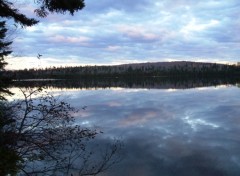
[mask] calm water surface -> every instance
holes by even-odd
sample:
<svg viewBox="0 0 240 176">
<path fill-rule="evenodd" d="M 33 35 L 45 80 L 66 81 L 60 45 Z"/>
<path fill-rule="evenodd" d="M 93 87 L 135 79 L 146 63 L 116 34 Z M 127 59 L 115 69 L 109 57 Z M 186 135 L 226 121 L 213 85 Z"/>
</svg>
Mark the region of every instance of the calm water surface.
<svg viewBox="0 0 240 176">
<path fill-rule="evenodd" d="M 88 127 L 96 127 L 104 132 L 99 142 L 118 138 L 124 143 L 123 160 L 102 175 L 107 176 L 174 176 L 178 175 L 185 176 L 240 176 L 240 89 L 236 86 L 227 86 L 217 86 L 186 89 L 153 89 L 117 88 L 85 90 L 77 89 L 47 89 L 57 96 L 59 95 L 73 106 L 81 109 L 76 115 L 76 123 Z M 84 110 L 80 108 L 87 106 Z"/>
<path fill-rule="evenodd" d="M 139 89 L 117 88 L 90 90 L 79 90 L 75 89 L 57 90 L 51 90 L 57 95 L 63 96 L 74 106 L 79 108 L 87 106 L 86 110 L 81 110 L 76 116 L 77 122 L 83 126 L 100 128 L 104 133 L 102 137 L 110 139 L 117 138 L 122 140 L 124 144 L 124 152 L 123 160 L 103 175 L 113 175 L 120 176 L 124 175 L 153 176 L 160 175 L 167 176 L 178 175 L 191 176 L 198 175 L 225 176 L 240 175 L 240 88 L 233 86 L 218 86 L 216 87 L 207 87 L 187 89 Z"/>
</svg>

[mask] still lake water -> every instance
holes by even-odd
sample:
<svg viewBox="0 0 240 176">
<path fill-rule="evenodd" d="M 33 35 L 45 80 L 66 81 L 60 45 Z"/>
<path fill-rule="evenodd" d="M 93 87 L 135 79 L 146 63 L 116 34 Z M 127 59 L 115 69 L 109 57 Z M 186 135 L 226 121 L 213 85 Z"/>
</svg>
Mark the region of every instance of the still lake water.
<svg viewBox="0 0 240 176">
<path fill-rule="evenodd" d="M 186 89 L 168 89 L 124 88 L 92 89 L 56 89 L 50 88 L 47 90 L 58 96 L 60 95 L 73 106 L 79 108 L 87 106 L 76 114 L 76 123 L 88 127 L 95 127 L 103 131 L 102 138 L 104 140 L 120 139 L 124 145 L 123 160 L 101 175 L 108 176 L 173 176 L 179 175 L 184 176 L 240 176 L 240 88 L 234 85 L 221 85 L 215 86 Z"/>
</svg>

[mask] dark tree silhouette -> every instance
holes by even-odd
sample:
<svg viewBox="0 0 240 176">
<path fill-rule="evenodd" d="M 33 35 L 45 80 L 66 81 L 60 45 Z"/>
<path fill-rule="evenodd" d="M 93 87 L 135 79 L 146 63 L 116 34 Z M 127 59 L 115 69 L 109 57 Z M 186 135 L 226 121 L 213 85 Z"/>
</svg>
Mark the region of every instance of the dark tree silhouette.
<svg viewBox="0 0 240 176">
<path fill-rule="evenodd" d="M 45 17 L 47 16 L 49 12 L 54 13 L 54 12 L 58 13 L 62 13 L 63 14 L 68 11 L 71 15 L 75 14 L 73 13 L 84 8 L 85 4 L 84 5 L 84 0 L 37 0 L 36 3 L 41 6 L 39 8 L 35 10 L 36 14 L 41 17 Z"/>
<path fill-rule="evenodd" d="M 64 13 L 68 12 L 73 15 L 73 14 L 79 10 L 80 10 L 85 6 L 84 1 L 85 0 L 34 0 L 33 2 L 37 4 L 39 6 L 36 10 L 35 8 L 35 13 L 40 17 L 46 17 L 49 13 L 60 13 L 64 14 Z M 13 19 L 15 22 L 20 24 L 23 26 L 31 26 L 36 24 L 39 22 L 36 19 L 27 17 L 27 16 L 19 11 L 20 10 L 15 7 L 16 2 L 14 3 L 8 0 L 1 0 L 0 3 L 0 17 L 9 19 Z"/>
<path fill-rule="evenodd" d="M 23 26 L 30 26 L 35 25 L 38 21 L 32 18 L 29 18 L 23 14 L 19 12 L 19 10 L 14 7 L 14 3 L 11 2 L 6 0 L 1 0 L 0 3 L 0 16 L 1 18 L 12 19 L 17 23 L 21 24 Z"/>
<path fill-rule="evenodd" d="M 66 102 L 58 100 L 52 95 L 41 91 L 41 89 L 22 91 L 23 95 L 23 99 L 7 105 L 1 106 L 6 108 L 3 112 L 9 113 L 4 115 L 4 117 L 9 117 L 8 119 L 2 118 L 1 129 L 1 145 L 0 149 L 9 153 L 10 158 L 1 157 L 0 170 L 4 170 L 5 174 L 13 172 L 19 172 L 26 175 L 35 175 L 39 174 L 50 175 L 57 175 L 61 174 L 68 175 L 73 172 L 76 175 L 96 175 L 104 171 L 120 160 L 117 154 L 122 146 L 119 142 L 113 142 L 112 144 L 100 145 L 107 149 L 101 150 L 100 146 L 93 140 L 101 131 L 94 129 L 83 128 L 78 125 L 74 124 L 73 114 L 77 111 Z M 7 168 L 4 166 L 11 162 Z"/>
<path fill-rule="evenodd" d="M 14 150 L 9 146 L 12 146 L 14 142 L 14 139 L 12 138 L 12 134 L 10 129 L 9 129 L 14 122 L 16 122 L 12 119 L 11 115 L 12 113 L 11 108 L 10 108 L 2 101 L 0 101 L 0 159 L 1 157 L 0 164 L 0 175 L 6 176 L 4 175 L 10 174 L 15 175 L 17 172 L 19 168 L 18 166 L 18 162 L 22 160 L 15 150 Z"/>
<path fill-rule="evenodd" d="M 8 42 L 5 40 L 6 36 L 7 29 L 6 27 L 6 23 L 5 21 L 1 21 L 0 24 L 0 70 L 2 70 L 7 63 L 4 61 L 4 57 L 5 57 L 10 54 L 11 54 L 12 51 L 10 50 L 10 46 L 12 43 L 13 42 Z"/>
<path fill-rule="evenodd" d="M 5 94 L 10 94 L 6 87 L 7 87 L 10 80 L 3 75 L 4 66 L 8 63 L 5 62 L 5 57 L 12 53 L 11 49 L 10 51 L 10 46 L 12 42 L 8 41 L 6 41 L 6 32 L 7 34 L 6 22 L 4 21 L 0 21 L 0 100 L 3 100 Z"/>
</svg>

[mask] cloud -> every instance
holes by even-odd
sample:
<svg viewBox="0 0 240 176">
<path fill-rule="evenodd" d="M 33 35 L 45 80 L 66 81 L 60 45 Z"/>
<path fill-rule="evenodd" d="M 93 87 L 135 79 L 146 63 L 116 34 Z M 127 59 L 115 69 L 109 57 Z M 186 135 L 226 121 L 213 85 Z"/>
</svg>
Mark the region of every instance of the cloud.
<svg viewBox="0 0 240 176">
<path fill-rule="evenodd" d="M 82 36 L 76 37 L 67 37 L 59 35 L 55 35 L 57 36 L 51 37 L 50 36 L 49 41 L 52 42 L 61 42 L 65 44 L 69 44 L 70 45 L 71 43 L 75 44 L 84 45 L 88 45 L 88 42 L 92 40 L 91 39 L 87 37 Z"/>
<path fill-rule="evenodd" d="M 111 46 L 107 46 L 106 50 L 111 51 L 116 51 L 122 48 L 119 46 L 113 46 L 109 45 Z"/>
<path fill-rule="evenodd" d="M 137 43 L 137 41 L 142 42 L 152 42 L 157 41 L 161 38 L 156 34 L 155 34 L 152 32 L 147 31 L 143 26 L 127 26 L 123 25 L 125 26 L 119 26 L 117 30 L 125 37 L 125 36 L 131 40 L 135 40 Z"/>
<path fill-rule="evenodd" d="M 218 62 L 226 61 L 231 62 L 236 62 L 240 54 L 239 48 L 240 38 L 239 32 L 240 28 L 240 18 L 239 14 L 240 6 L 238 0 L 222 1 L 224 0 L 217 1 L 213 0 L 207 1 L 182 0 L 176 1 L 172 0 L 166 1 L 143 0 L 135 1 L 120 0 L 122 1 L 104 0 L 98 3 L 90 0 L 86 0 L 86 8 L 73 16 L 68 14 L 64 15 L 51 14 L 37 25 L 23 30 L 14 42 L 13 47 L 16 55 L 20 54 L 25 57 L 34 57 L 39 53 L 43 53 L 46 57 L 58 59 L 75 58 L 79 64 L 99 64 L 99 58 L 104 64 L 137 62 L 164 61 L 169 59 L 176 60 L 202 60 Z M 30 14 L 34 8 L 26 6 L 23 10 Z"/>
<path fill-rule="evenodd" d="M 185 38 L 191 37 L 192 33 L 197 32 L 199 33 L 207 30 L 211 28 L 212 27 L 214 27 L 219 24 L 219 21 L 215 20 L 206 21 L 203 23 L 202 23 L 198 21 L 194 18 L 192 18 L 189 23 L 185 26 L 184 25 L 180 31 L 180 34 L 183 34 Z"/>
<path fill-rule="evenodd" d="M 156 110 L 146 109 L 140 109 L 132 113 L 126 118 L 119 122 L 119 125 L 122 127 L 126 127 L 140 125 L 144 125 L 150 121 L 154 120 L 154 118 L 158 117 L 158 112 L 157 114 Z"/>
<path fill-rule="evenodd" d="M 34 69 L 54 67 L 59 67 L 79 65 L 88 65 L 85 63 L 79 64 L 79 60 L 77 57 L 77 59 L 72 56 L 67 57 L 69 58 L 62 59 L 47 57 L 44 55 L 39 59 L 37 58 L 37 54 L 35 57 L 11 57 L 6 60 L 8 63 L 9 64 L 5 67 L 8 69 L 25 69 L 25 68 L 29 69 L 34 68 Z"/>
<path fill-rule="evenodd" d="M 114 9 L 127 12 L 130 13 L 136 12 L 140 12 L 144 10 L 148 7 L 153 3 L 153 1 L 145 0 L 132 1 L 126 0 L 115 1 L 113 0 L 103 0 L 99 3 L 89 0 L 86 0 L 86 6 L 85 10 L 94 13 L 105 13 L 108 11 L 112 11 L 110 10 Z"/>
</svg>

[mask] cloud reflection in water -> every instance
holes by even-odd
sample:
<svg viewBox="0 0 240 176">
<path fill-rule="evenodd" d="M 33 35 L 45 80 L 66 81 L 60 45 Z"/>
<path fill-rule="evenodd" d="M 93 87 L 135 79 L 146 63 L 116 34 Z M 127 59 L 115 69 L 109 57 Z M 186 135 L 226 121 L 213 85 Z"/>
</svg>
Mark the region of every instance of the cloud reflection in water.
<svg viewBox="0 0 240 176">
<path fill-rule="evenodd" d="M 153 89 L 149 90 L 133 89 L 109 90 L 91 90 L 75 91 L 70 103 L 76 106 L 81 107 L 86 105 L 87 109 L 79 112 L 77 121 L 83 125 L 92 126 L 96 125 L 102 129 L 106 137 L 121 137 L 125 145 L 126 154 L 124 161 L 105 175 L 114 175 L 118 176 L 123 175 L 144 175 L 153 176 L 158 175 L 171 176 L 176 175 L 193 176 L 204 175 L 219 176 L 223 175 L 236 176 L 240 174 L 240 140 L 239 136 L 240 132 L 240 90 L 236 87 L 210 87 L 201 89 L 173 90 L 175 91 Z M 65 94 L 71 94 L 74 92 L 65 92 Z"/>
</svg>

